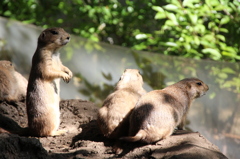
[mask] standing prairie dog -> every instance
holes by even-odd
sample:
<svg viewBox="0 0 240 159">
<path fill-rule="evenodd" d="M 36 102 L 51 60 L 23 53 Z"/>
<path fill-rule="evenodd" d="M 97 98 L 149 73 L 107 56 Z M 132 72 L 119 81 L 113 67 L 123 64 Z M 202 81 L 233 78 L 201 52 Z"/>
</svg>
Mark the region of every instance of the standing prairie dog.
<svg viewBox="0 0 240 159">
<path fill-rule="evenodd" d="M 142 77 L 139 73 L 139 70 L 135 69 L 126 69 L 122 75 L 120 79 L 115 88 L 115 91 L 112 93 L 104 100 L 103 105 L 99 110 L 98 115 L 98 117 L 97 121 L 100 129 L 104 136 L 109 137 L 107 138 L 117 139 L 123 135 L 127 135 L 128 131 L 129 114 L 136 104 L 138 100 L 142 95 L 146 93 L 142 86 L 143 86 L 143 81 Z"/>
<path fill-rule="evenodd" d="M 59 97 L 60 89 L 60 78 L 62 78 L 65 82 L 69 82 L 72 77 L 72 73 L 67 67 L 63 66 L 61 60 L 60 61 L 59 49 L 70 41 L 70 35 L 61 28 L 50 28 L 43 31 L 40 35 L 38 39 L 38 43 L 37 48 L 33 56 L 32 61 L 32 66 L 30 74 L 29 79 L 27 90 L 27 97 L 26 101 L 27 109 L 28 120 L 29 134 L 36 136 L 54 136 L 62 134 L 66 132 L 62 130 L 57 131 L 59 127 L 60 123 L 60 112 L 59 107 L 60 95 Z"/>
<path fill-rule="evenodd" d="M 186 116 L 186 115 L 193 100 L 200 97 L 206 93 L 209 89 L 207 85 L 200 80 L 196 78 L 187 78 L 180 81 L 161 90 L 155 90 L 148 93 L 142 96 L 139 100 L 130 117 L 130 122 L 129 137 L 122 137 L 121 139 L 126 141 L 133 142 L 139 141 L 145 143 L 153 143 L 165 138 L 169 136 L 173 133 L 176 126 L 179 126 L 182 130 Z"/>
<path fill-rule="evenodd" d="M 9 61 L 3 60 L 1 61 L 0 62 L 0 101 L 15 102 L 24 100 L 26 96 L 27 85 L 27 81 L 21 74 L 16 71 L 15 70 L 11 62 Z"/>
</svg>

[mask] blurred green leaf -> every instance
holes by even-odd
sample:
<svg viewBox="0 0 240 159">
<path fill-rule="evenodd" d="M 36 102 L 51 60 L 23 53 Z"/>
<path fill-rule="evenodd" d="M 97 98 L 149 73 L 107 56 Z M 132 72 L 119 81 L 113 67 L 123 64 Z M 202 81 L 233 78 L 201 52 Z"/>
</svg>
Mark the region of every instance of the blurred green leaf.
<svg viewBox="0 0 240 159">
<path fill-rule="evenodd" d="M 217 38 L 223 41 L 225 41 L 225 36 L 219 34 L 215 36 L 217 37 Z"/>
<path fill-rule="evenodd" d="M 170 4 L 163 6 L 163 8 L 170 11 L 174 11 L 178 9 L 179 9 L 176 5 Z"/>
<path fill-rule="evenodd" d="M 221 55 L 218 50 L 210 48 L 205 48 L 207 49 L 203 49 L 202 52 L 206 54 L 211 54 L 213 59 L 217 59 L 216 60 L 221 58 Z"/>
<path fill-rule="evenodd" d="M 230 20 L 229 16 L 226 16 L 222 18 L 220 22 L 221 25 L 226 24 L 230 21 Z"/>
<path fill-rule="evenodd" d="M 166 16 L 172 21 L 174 25 L 178 25 L 178 22 L 176 17 L 175 14 L 171 13 L 166 13 Z"/>
<path fill-rule="evenodd" d="M 159 12 L 155 15 L 154 19 L 165 19 L 166 17 L 165 13 L 161 12 Z"/>
<path fill-rule="evenodd" d="M 152 9 L 158 12 L 162 12 L 163 14 L 164 10 L 161 8 L 163 7 L 157 6 L 153 6 Z"/>
<path fill-rule="evenodd" d="M 183 2 L 183 6 L 189 7 L 192 8 L 194 3 L 199 3 L 199 0 L 184 0 Z"/>
<path fill-rule="evenodd" d="M 198 16 L 194 14 L 189 14 L 189 18 L 191 19 L 191 22 L 195 24 L 197 22 L 198 18 Z"/>
<path fill-rule="evenodd" d="M 173 42 L 166 42 L 165 45 L 168 46 L 174 46 L 172 47 L 177 46 L 177 44 Z"/>
</svg>

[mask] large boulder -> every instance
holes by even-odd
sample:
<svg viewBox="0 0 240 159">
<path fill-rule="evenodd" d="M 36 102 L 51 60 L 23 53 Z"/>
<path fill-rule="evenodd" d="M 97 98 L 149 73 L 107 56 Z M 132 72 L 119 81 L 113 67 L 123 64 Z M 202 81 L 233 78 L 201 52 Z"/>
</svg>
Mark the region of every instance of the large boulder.
<svg viewBox="0 0 240 159">
<path fill-rule="evenodd" d="M 12 105 L 4 102 L 0 103 L 0 127 L 5 128 L 1 131 L 0 138 L 0 158 L 14 158 L 18 159 L 51 158 L 49 159 L 82 158 L 146 158 L 183 159 L 188 159 L 192 158 L 197 159 L 226 159 L 227 157 L 222 154 L 216 146 L 211 143 L 198 132 L 180 131 L 176 131 L 173 135 L 168 138 L 151 145 L 146 145 L 139 143 L 128 143 L 124 142 L 120 143 L 120 147 L 124 149 L 120 154 L 116 155 L 112 149 L 116 144 L 116 142 L 105 138 L 101 134 L 96 122 L 97 112 L 99 107 L 92 102 L 80 100 L 64 100 L 60 102 L 61 114 L 61 121 L 60 129 L 68 130 L 67 134 L 63 136 L 51 137 L 43 137 L 39 138 L 33 137 L 27 137 L 6 133 L 4 133 L 4 130 L 21 130 L 21 127 L 27 127 L 27 117 L 25 104 L 20 102 Z"/>
</svg>

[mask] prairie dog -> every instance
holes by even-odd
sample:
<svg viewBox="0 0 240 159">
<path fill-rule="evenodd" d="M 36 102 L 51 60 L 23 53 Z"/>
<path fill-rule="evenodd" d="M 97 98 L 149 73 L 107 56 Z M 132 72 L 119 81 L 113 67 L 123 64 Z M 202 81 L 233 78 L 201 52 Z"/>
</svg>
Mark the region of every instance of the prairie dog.
<svg viewBox="0 0 240 159">
<path fill-rule="evenodd" d="M 48 28 L 41 33 L 38 39 L 38 43 L 37 48 L 33 56 L 32 60 L 32 64 L 27 90 L 27 96 L 26 100 L 28 120 L 28 125 L 30 134 L 36 136 L 54 136 L 63 134 L 66 131 L 57 131 L 59 127 L 60 123 L 60 112 L 59 107 L 60 95 L 59 97 L 60 89 L 60 78 L 62 78 L 65 82 L 69 82 L 72 77 L 72 72 L 66 67 L 61 63 L 59 49 L 65 45 L 70 41 L 70 35 L 61 28 Z"/>
<path fill-rule="evenodd" d="M 153 143 L 165 138 L 169 136 L 173 133 L 176 126 L 180 126 L 182 130 L 186 116 L 186 115 L 193 100 L 200 97 L 206 93 L 209 89 L 207 85 L 200 80 L 196 78 L 187 78 L 180 81 L 161 90 L 157 90 L 151 91 L 140 98 L 130 117 L 130 122 L 129 137 L 122 137 L 121 139 L 126 141 L 133 142 L 139 141 L 145 143 Z"/>
<path fill-rule="evenodd" d="M 15 71 L 14 74 L 15 78 L 17 79 L 17 83 L 20 97 L 20 100 L 25 100 L 26 98 L 27 88 L 28 82 L 26 78 L 22 76 L 19 72 Z"/>
<path fill-rule="evenodd" d="M 14 102 L 20 101 L 25 99 L 26 95 L 27 85 L 27 81 L 21 74 L 16 71 L 15 70 L 11 62 L 9 61 L 3 60 L 1 61 L 0 62 L 0 99 L 1 101 Z"/>
<path fill-rule="evenodd" d="M 124 135 L 127 135 L 128 131 L 129 114 L 134 107 L 138 100 L 142 95 L 146 93 L 142 86 L 143 85 L 143 81 L 142 77 L 137 69 L 126 69 L 122 75 L 120 79 L 115 88 L 115 91 L 112 93 L 104 100 L 103 105 L 99 110 L 98 114 L 98 118 L 97 121 L 100 129 L 104 136 L 109 138 L 116 139 Z"/>
</svg>

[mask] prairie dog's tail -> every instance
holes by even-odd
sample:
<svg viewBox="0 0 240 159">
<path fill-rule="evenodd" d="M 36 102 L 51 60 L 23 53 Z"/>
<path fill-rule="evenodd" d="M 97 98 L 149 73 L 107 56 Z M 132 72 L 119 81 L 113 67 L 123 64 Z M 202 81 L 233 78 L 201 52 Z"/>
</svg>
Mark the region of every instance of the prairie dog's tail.
<svg viewBox="0 0 240 159">
<path fill-rule="evenodd" d="M 140 130 L 135 136 L 123 137 L 120 138 L 120 140 L 128 141 L 129 142 L 134 142 L 141 141 L 143 141 L 141 140 L 146 138 L 146 132 L 144 130 Z"/>
</svg>

